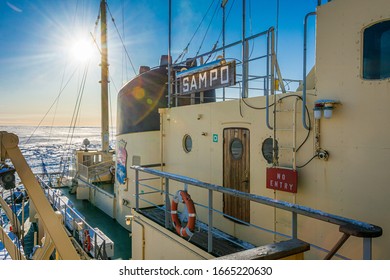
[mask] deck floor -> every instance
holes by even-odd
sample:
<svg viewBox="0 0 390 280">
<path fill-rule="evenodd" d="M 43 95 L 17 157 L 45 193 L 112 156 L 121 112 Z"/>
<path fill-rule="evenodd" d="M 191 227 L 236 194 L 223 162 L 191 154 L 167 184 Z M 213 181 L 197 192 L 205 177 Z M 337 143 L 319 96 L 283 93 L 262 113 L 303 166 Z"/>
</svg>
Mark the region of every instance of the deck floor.
<svg viewBox="0 0 390 280">
<path fill-rule="evenodd" d="M 213 229 L 213 250 L 211 254 L 216 257 L 218 257 L 249 249 L 256 247 L 255 246 L 216 229 Z M 190 238 L 189 242 L 206 251 L 208 247 L 208 226 L 201 222 L 197 221 L 194 235 Z M 145 208 L 140 210 L 140 214 L 141 213 L 150 219 L 162 226 L 166 225 L 165 224 L 165 210 L 157 207 L 153 207 L 151 208 Z M 175 232 L 174 228 L 170 228 L 171 232 Z"/>
<path fill-rule="evenodd" d="M 131 258 L 131 240 L 130 233 L 124 228 L 114 219 L 105 214 L 103 211 L 96 207 L 87 200 L 80 200 L 76 199 L 76 194 L 69 194 L 68 188 L 63 188 L 62 190 L 63 194 L 67 196 L 71 200 L 75 207 L 85 218 L 88 224 L 92 226 L 93 228 L 97 227 L 107 236 L 114 242 L 114 257 L 111 259 L 122 260 L 127 260 Z"/>
</svg>

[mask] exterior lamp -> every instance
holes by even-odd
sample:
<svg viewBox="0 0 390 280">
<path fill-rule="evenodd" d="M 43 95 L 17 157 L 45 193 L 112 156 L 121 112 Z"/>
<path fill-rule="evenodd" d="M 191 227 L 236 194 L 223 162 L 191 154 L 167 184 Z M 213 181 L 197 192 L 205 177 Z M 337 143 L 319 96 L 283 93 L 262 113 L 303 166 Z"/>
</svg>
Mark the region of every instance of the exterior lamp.
<svg viewBox="0 0 390 280">
<path fill-rule="evenodd" d="M 333 105 L 331 104 L 329 105 L 324 106 L 323 111 L 324 109 L 324 116 L 326 119 L 330 119 L 332 117 Z"/>
<path fill-rule="evenodd" d="M 316 104 L 313 110 L 314 110 L 314 118 L 316 119 L 320 119 L 322 115 L 322 112 L 323 106 L 317 106 L 317 104 Z"/>
<path fill-rule="evenodd" d="M 321 119 L 322 111 L 324 112 L 324 118 L 329 119 L 332 117 L 332 114 L 336 104 L 340 104 L 341 103 L 337 100 L 327 99 L 320 99 L 322 100 L 318 100 L 315 102 L 314 113 L 314 118 L 318 120 Z"/>
<path fill-rule="evenodd" d="M 133 218 L 133 215 L 126 215 L 125 217 L 125 221 L 126 225 L 130 226 L 128 225 L 130 225 Z"/>
</svg>

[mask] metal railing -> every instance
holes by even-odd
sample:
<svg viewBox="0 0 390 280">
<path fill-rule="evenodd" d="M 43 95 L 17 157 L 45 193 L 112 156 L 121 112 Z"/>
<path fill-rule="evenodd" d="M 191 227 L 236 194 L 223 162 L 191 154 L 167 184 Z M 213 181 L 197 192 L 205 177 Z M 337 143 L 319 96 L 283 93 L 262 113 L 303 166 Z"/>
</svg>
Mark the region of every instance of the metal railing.
<svg viewBox="0 0 390 280">
<path fill-rule="evenodd" d="M 237 52 L 242 53 L 241 60 L 236 58 L 236 65 L 242 67 L 241 73 L 236 73 L 236 77 L 240 80 L 236 81 L 240 86 L 230 86 L 224 88 L 222 97 L 217 95 L 214 99 L 235 99 L 232 94 L 226 98 L 225 89 L 238 89 L 240 93 L 236 98 L 247 98 L 251 82 L 252 86 L 251 89 L 257 91 L 263 91 L 263 96 L 273 95 L 276 91 L 275 84 L 275 73 L 280 84 L 282 92 L 286 92 L 284 82 L 289 83 L 300 83 L 301 81 L 282 78 L 276 56 L 275 47 L 275 32 L 274 27 L 270 27 L 269 29 L 226 45 L 195 56 L 187 60 L 194 61 L 200 58 L 201 62 L 206 56 L 206 62 L 213 55 L 223 54 L 223 59 L 230 59 L 229 57 L 236 57 Z M 175 92 L 169 95 L 176 98 L 176 106 L 178 98 L 191 98 L 195 99 L 194 94 L 182 95 L 178 93 L 176 77 L 173 81 Z M 178 72 L 182 71 L 183 65 L 186 61 L 182 61 L 172 65 L 174 71 Z M 263 45 L 259 52 L 254 52 L 255 40 L 264 40 L 256 44 Z M 253 49 L 249 52 L 249 43 Z M 231 55 L 228 53 L 225 54 L 226 51 L 231 51 Z M 254 70 L 250 73 L 251 65 Z M 238 52 L 238 47 L 243 48 Z"/>
<path fill-rule="evenodd" d="M 90 235 L 93 240 L 92 244 L 91 249 L 88 253 L 96 259 L 107 259 L 106 245 L 106 241 L 104 237 L 99 234 L 93 227 L 89 225 L 81 215 L 70 205 L 61 198 L 59 190 L 51 188 L 48 184 L 39 177 L 37 178 L 48 200 L 53 207 L 55 209 L 61 212 L 62 216 L 62 220 L 64 225 L 75 239 L 79 242 L 81 246 L 84 250 L 84 240 L 81 236 L 80 232 L 88 231 Z M 80 225 L 80 229 L 79 230 L 78 225 Z"/>
<path fill-rule="evenodd" d="M 83 177 L 86 180 L 90 181 L 99 178 L 99 176 L 106 174 L 110 171 L 110 167 L 114 165 L 114 161 L 104 161 L 106 162 L 102 162 L 92 165 L 88 166 L 80 163 L 78 164 L 78 168 L 79 176 Z"/>
<path fill-rule="evenodd" d="M 214 212 L 220 212 L 213 208 L 213 193 L 217 192 L 230 195 L 255 202 L 264 205 L 287 211 L 291 213 L 291 236 L 286 235 L 256 226 L 254 226 L 258 229 L 278 234 L 285 237 L 292 238 L 298 238 L 298 215 L 309 217 L 321 221 L 339 226 L 339 230 L 343 235 L 330 251 L 314 245 L 315 248 L 328 252 L 325 259 L 331 259 L 351 235 L 363 239 L 363 259 L 372 259 L 372 239 L 382 235 L 382 228 L 378 226 L 332 214 L 308 207 L 277 200 L 266 197 L 248 193 L 200 181 L 196 179 L 175 174 L 138 166 L 129 167 L 135 171 L 135 196 L 136 198 L 135 211 L 140 212 L 139 200 L 141 195 L 140 190 L 141 181 L 147 179 L 140 179 L 140 172 L 150 174 L 165 179 L 165 187 L 162 192 L 165 196 L 165 228 L 171 228 L 170 215 L 170 196 L 173 196 L 169 192 L 170 180 L 183 183 L 185 190 L 189 185 L 208 190 L 208 205 L 206 206 L 208 210 L 208 252 L 212 252 L 213 246 L 213 216 Z M 248 225 L 253 226 L 255 225 L 243 222 Z"/>
</svg>

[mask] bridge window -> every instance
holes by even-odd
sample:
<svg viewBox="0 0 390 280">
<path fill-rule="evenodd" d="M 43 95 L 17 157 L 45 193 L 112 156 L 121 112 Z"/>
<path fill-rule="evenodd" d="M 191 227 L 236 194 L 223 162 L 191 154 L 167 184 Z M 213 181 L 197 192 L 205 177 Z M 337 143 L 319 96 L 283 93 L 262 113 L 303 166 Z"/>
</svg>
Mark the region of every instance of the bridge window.
<svg viewBox="0 0 390 280">
<path fill-rule="evenodd" d="M 363 39 L 363 79 L 384 79 L 390 77 L 390 20 L 380 22 L 369 27 L 364 30 Z"/>
</svg>

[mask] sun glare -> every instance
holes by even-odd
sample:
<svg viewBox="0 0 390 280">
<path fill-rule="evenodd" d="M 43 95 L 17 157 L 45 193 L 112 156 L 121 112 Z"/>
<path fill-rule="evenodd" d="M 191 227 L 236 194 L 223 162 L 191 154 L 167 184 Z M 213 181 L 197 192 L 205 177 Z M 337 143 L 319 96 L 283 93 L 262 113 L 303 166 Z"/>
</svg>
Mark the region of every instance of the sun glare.
<svg viewBox="0 0 390 280">
<path fill-rule="evenodd" d="M 81 40 L 75 40 L 70 49 L 71 57 L 77 62 L 85 62 L 92 58 L 93 55 L 95 51 L 92 42 L 88 41 L 84 39 L 79 39 Z"/>
</svg>

